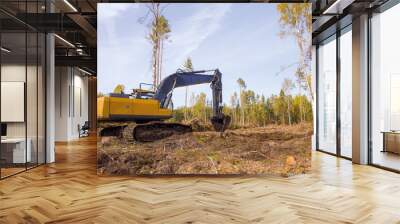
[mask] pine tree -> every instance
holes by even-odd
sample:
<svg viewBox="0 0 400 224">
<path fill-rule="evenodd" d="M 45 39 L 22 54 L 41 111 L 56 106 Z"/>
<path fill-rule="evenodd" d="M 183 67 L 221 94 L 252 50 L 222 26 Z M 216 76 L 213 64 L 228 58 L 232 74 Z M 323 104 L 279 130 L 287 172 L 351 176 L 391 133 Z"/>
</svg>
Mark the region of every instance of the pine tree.
<svg viewBox="0 0 400 224">
<path fill-rule="evenodd" d="M 171 31 L 168 21 L 162 14 L 163 9 L 161 7 L 161 3 L 153 3 L 149 5 L 149 12 L 152 16 L 152 20 L 149 33 L 147 37 L 153 45 L 152 54 L 152 58 L 153 80 L 153 89 L 155 90 L 159 84 L 161 80 L 162 68 L 163 53 L 164 41 L 169 38 L 168 32 L 169 34 Z"/>
</svg>

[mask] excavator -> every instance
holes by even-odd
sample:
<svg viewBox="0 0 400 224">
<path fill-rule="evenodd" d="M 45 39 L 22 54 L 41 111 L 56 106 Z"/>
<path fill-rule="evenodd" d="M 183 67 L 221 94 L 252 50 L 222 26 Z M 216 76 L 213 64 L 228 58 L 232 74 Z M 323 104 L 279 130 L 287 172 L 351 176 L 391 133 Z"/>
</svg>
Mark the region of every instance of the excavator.
<svg viewBox="0 0 400 224">
<path fill-rule="evenodd" d="M 97 102 L 97 116 L 99 121 L 112 122 L 132 121 L 138 124 L 133 129 L 133 137 L 136 141 L 143 142 L 150 142 L 162 139 L 177 134 L 187 133 L 192 131 L 191 126 L 179 123 L 162 122 L 173 117 L 173 108 L 172 95 L 175 88 L 190 86 L 200 84 L 210 83 L 212 91 L 212 116 L 210 120 L 215 131 L 223 133 L 229 125 L 231 120 L 230 116 L 223 114 L 222 97 L 222 73 L 217 69 L 211 70 L 187 71 L 179 70 L 163 79 L 155 91 L 145 90 L 141 86 L 150 84 L 141 83 L 138 89 L 134 89 L 131 94 L 120 93 L 122 94 L 111 93 L 105 96 L 98 97 Z M 126 126 L 113 126 L 103 128 L 100 132 L 100 136 L 121 136 L 121 132 Z"/>
</svg>

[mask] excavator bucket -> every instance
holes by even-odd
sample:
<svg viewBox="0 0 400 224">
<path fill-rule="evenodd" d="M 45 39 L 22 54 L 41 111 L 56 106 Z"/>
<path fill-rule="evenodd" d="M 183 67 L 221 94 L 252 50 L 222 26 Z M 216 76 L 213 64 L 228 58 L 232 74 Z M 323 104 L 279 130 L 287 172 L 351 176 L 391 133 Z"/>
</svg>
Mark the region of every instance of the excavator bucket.
<svg viewBox="0 0 400 224">
<path fill-rule="evenodd" d="M 214 116 L 211 118 L 211 122 L 215 131 L 220 132 L 224 132 L 229 126 L 231 121 L 231 117 L 227 115 L 222 114 L 221 116 Z"/>
</svg>

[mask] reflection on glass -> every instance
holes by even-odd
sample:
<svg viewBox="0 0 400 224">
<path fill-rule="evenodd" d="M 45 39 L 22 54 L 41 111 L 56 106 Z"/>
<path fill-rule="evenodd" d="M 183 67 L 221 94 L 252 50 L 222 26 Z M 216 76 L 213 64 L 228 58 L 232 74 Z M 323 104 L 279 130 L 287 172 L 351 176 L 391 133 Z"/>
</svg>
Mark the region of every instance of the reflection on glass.
<svg viewBox="0 0 400 224">
<path fill-rule="evenodd" d="M 340 109 L 341 131 L 341 155 L 350 158 L 352 157 L 352 35 L 351 30 L 341 35 L 340 40 L 340 70 L 341 68 L 340 77 Z"/>
<path fill-rule="evenodd" d="M 318 113 L 319 117 L 318 122 L 319 133 L 318 146 L 320 150 L 326 151 L 332 153 L 336 153 L 336 41 L 333 37 L 332 40 L 325 44 L 319 46 L 318 51 L 318 92 L 319 96 L 318 101 Z"/>
<path fill-rule="evenodd" d="M 26 37 L 25 33 L 2 33 L 1 38 L 2 47 L 10 50 L 6 51 L 2 51 L 1 64 L 1 121 L 3 128 L 1 143 L 1 153 L 2 177 L 8 176 L 25 170 L 26 162 L 29 162 L 31 158 L 30 144 L 26 140 L 25 98 L 26 84 Z"/>
<path fill-rule="evenodd" d="M 37 33 L 33 32 L 29 32 L 27 35 L 27 93 L 26 97 L 27 105 L 27 141 L 29 145 L 28 148 L 31 151 L 30 156 L 31 157 L 27 164 L 27 168 L 33 167 L 37 165 L 37 129 L 37 89 L 38 69 L 37 64 L 38 60 L 37 53 L 37 42 L 38 40 Z"/>
<path fill-rule="evenodd" d="M 1 69 L 1 134 L 2 138 L 0 146 L 0 178 L 2 178 L 36 166 L 45 162 L 45 65 L 45 35 L 18 23 L 13 23 L 13 30 L 0 29 L 1 39 L 1 59 L 0 63 Z M 0 5 L 12 9 L 16 13 L 21 15 L 26 12 L 31 13 L 43 13 L 45 9 L 45 0 L 36 0 L 27 2 L 20 1 L 17 3 L 13 1 L 5 2 L 1 1 Z M 0 17 L 6 20 L 12 21 L 14 19 L 0 12 Z"/>
<path fill-rule="evenodd" d="M 371 114 L 372 126 L 372 162 L 378 165 L 398 170 L 400 170 L 400 107 L 399 103 L 400 95 L 400 65 L 399 61 L 400 43 L 400 32 L 393 27 L 398 27 L 398 21 L 400 21 L 400 5 L 397 5 L 392 8 L 380 14 L 375 15 L 372 19 L 372 74 L 372 78 L 371 82 L 372 88 L 371 106 L 372 110 Z"/>
</svg>

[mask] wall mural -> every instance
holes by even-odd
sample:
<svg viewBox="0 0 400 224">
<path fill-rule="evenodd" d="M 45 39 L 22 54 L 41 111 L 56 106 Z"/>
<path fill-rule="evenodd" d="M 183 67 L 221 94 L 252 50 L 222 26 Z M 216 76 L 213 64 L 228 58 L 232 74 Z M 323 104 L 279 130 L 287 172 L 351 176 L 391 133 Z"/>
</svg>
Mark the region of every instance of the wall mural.
<svg viewBox="0 0 400 224">
<path fill-rule="evenodd" d="M 209 175 L 240 174 L 273 174 L 287 176 L 304 173 L 310 170 L 312 125 L 312 106 L 313 94 L 311 86 L 311 4 L 275 4 L 263 3 L 227 4 L 203 3 L 181 4 L 143 3 L 106 4 L 101 2 L 98 6 L 98 95 L 97 104 L 98 126 L 98 153 L 97 162 L 99 175 L 168 175 L 205 174 Z"/>
</svg>

